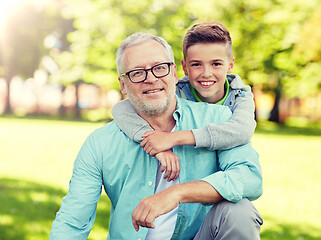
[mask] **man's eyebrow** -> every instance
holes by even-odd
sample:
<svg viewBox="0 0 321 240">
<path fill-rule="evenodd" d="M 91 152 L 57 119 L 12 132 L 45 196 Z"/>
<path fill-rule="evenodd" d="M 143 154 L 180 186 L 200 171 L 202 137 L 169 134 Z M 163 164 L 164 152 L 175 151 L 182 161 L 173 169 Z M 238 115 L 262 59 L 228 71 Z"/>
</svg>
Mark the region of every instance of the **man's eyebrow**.
<svg viewBox="0 0 321 240">
<path fill-rule="evenodd" d="M 161 61 L 156 61 L 151 64 L 151 68 L 152 67 L 158 64 L 163 63 L 168 61 L 163 60 Z M 146 69 L 146 67 L 139 65 L 132 67 L 132 69 Z"/>
</svg>

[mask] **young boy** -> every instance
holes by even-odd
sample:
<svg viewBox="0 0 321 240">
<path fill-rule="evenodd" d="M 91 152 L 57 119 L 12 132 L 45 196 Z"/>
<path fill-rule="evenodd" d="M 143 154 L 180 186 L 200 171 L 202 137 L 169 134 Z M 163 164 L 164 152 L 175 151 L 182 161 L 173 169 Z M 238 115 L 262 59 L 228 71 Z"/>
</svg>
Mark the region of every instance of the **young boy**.
<svg viewBox="0 0 321 240">
<path fill-rule="evenodd" d="M 156 132 L 136 113 L 128 100 L 124 100 L 114 106 L 112 113 L 117 124 L 133 141 L 140 142 L 145 151 L 149 154 L 156 157 L 162 165 L 162 170 L 166 170 L 164 176 L 168 181 L 177 179 L 180 170 L 178 157 L 169 150 L 176 145 L 193 145 L 196 147 L 205 147 L 210 150 L 220 150 L 229 149 L 249 142 L 254 132 L 256 125 L 254 114 L 255 109 L 253 95 L 249 86 L 244 85 L 239 76 L 231 73 L 234 65 L 234 58 L 232 55 L 232 42 L 229 32 L 224 25 L 216 21 L 211 21 L 195 25 L 187 31 L 183 41 L 183 51 L 184 57 L 181 61 L 185 76 L 179 80 L 176 89 L 177 96 L 193 101 L 206 102 L 228 106 L 233 114 L 229 121 L 217 125 L 210 124 L 203 128 L 184 131 L 174 131 L 170 133 Z"/>
</svg>

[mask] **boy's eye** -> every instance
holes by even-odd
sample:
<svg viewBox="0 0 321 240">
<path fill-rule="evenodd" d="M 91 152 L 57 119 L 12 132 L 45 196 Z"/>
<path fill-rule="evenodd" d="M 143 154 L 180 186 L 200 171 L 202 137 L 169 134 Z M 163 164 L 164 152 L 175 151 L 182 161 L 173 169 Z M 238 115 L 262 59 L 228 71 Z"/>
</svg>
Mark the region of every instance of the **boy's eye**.
<svg viewBox="0 0 321 240">
<path fill-rule="evenodd" d="M 218 62 L 216 62 L 212 64 L 214 65 L 212 66 L 220 66 L 222 64 Z"/>
<path fill-rule="evenodd" d="M 193 67 L 197 67 L 202 66 L 198 63 L 192 63 L 191 66 Z"/>
</svg>

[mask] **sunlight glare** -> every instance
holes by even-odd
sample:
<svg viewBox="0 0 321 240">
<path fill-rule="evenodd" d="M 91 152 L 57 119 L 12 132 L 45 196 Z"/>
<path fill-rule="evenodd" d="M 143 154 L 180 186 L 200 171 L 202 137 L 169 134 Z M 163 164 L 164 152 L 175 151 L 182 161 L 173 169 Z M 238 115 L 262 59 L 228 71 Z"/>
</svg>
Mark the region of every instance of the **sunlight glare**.
<svg viewBox="0 0 321 240">
<path fill-rule="evenodd" d="M 6 20 L 7 15 L 17 6 L 22 3 L 30 2 L 34 3 L 38 1 L 43 3 L 47 0 L 0 0 L 0 31 L 3 26 Z"/>
<path fill-rule="evenodd" d="M 1 0 L 0 5 L 0 25 L 2 25 L 4 20 L 5 20 L 6 15 L 12 8 L 13 7 L 20 2 L 25 1 L 27 0 L 10 0 L 12 1 Z"/>
</svg>

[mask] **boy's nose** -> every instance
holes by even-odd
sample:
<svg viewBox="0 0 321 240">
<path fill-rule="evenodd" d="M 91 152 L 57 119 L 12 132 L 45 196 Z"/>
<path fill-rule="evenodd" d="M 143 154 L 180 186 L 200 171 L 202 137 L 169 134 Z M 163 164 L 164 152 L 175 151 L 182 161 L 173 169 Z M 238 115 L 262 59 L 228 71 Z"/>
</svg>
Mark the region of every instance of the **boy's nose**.
<svg viewBox="0 0 321 240">
<path fill-rule="evenodd" d="M 210 78 L 212 75 L 212 71 L 210 67 L 206 66 L 204 66 L 203 73 L 203 77 L 206 78 Z"/>
</svg>

